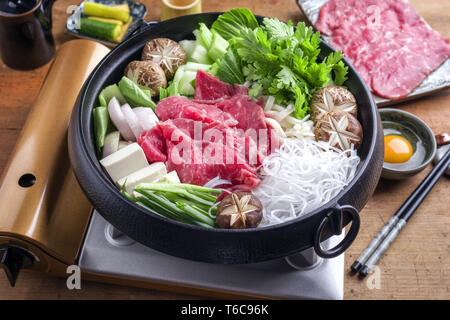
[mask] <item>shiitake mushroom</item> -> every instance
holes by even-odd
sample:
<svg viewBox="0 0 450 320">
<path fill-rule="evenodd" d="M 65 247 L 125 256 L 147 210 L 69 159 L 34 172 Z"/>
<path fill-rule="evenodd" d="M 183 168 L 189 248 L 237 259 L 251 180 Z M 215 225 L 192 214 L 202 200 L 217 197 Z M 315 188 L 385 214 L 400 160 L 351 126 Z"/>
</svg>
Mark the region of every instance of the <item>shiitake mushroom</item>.
<svg viewBox="0 0 450 320">
<path fill-rule="evenodd" d="M 186 63 L 187 58 L 186 54 L 184 50 L 176 41 L 166 38 L 157 38 L 151 40 L 147 42 L 143 50 L 141 59 L 145 61 L 153 61 L 159 65 L 164 71 L 167 79 L 171 79 L 177 70 L 179 66 L 180 66 Z"/>
<path fill-rule="evenodd" d="M 262 205 L 259 199 L 252 194 L 247 192 L 240 192 L 234 192 L 228 195 L 220 202 L 216 216 L 216 222 L 219 228 L 234 229 L 256 228 L 262 220 Z"/>
<path fill-rule="evenodd" d="M 356 117 L 358 108 L 355 97 L 350 91 L 343 87 L 337 86 L 327 86 L 322 88 L 321 88 L 314 93 L 310 103 L 311 109 L 312 119 L 316 122 L 322 118 L 328 113 L 336 110 L 345 111 Z"/>
<path fill-rule="evenodd" d="M 339 110 L 335 110 L 327 113 L 326 115 L 316 122 L 314 132 L 316 141 L 326 141 L 332 146 L 342 150 L 349 149 L 352 143 L 356 150 L 362 142 L 363 136 L 363 132 L 361 124 L 359 122 L 353 115 L 346 111 Z"/>
<path fill-rule="evenodd" d="M 157 95 L 159 91 L 158 87 L 167 88 L 167 80 L 164 72 L 160 66 L 156 63 L 150 60 L 145 61 L 133 61 L 128 64 L 124 71 L 124 75 L 139 85 L 144 86 L 152 90 L 152 95 Z"/>
</svg>

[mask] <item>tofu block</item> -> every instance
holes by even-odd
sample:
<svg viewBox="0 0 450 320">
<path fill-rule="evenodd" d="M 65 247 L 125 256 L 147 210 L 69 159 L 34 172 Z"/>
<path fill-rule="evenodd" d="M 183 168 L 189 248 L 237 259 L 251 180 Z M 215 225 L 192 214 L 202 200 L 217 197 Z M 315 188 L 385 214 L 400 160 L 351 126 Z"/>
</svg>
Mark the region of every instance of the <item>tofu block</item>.
<svg viewBox="0 0 450 320">
<path fill-rule="evenodd" d="M 157 181 L 158 182 L 166 182 L 177 183 L 181 183 L 180 179 L 179 178 L 176 171 L 175 170 L 166 174 Z"/>
<path fill-rule="evenodd" d="M 166 165 L 162 162 L 155 162 L 150 165 L 132 173 L 118 181 L 119 186 L 122 187 L 125 183 L 125 189 L 127 193 L 131 194 L 136 186 L 141 183 L 147 183 L 156 182 L 167 174 Z"/>
<path fill-rule="evenodd" d="M 123 148 L 100 160 L 100 162 L 115 183 L 116 182 L 126 176 L 147 166 L 148 166 L 148 163 L 144 153 L 140 146 L 136 143 L 132 143 Z"/>
</svg>

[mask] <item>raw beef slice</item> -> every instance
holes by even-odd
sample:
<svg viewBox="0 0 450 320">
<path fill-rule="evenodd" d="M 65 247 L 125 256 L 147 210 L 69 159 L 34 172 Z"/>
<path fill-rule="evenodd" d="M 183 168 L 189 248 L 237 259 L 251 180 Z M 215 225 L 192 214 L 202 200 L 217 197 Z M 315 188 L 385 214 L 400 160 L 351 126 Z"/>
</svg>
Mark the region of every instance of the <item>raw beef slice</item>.
<svg viewBox="0 0 450 320">
<path fill-rule="evenodd" d="M 259 185 L 260 181 L 256 174 L 256 170 L 246 162 L 236 150 L 232 150 L 234 146 L 228 146 L 221 141 L 217 142 L 194 140 L 189 134 L 193 131 L 189 127 L 189 121 L 182 121 L 180 119 L 166 121 L 160 124 L 162 135 L 166 141 L 168 160 L 166 164 L 169 171 L 176 170 L 181 182 L 199 185 L 203 185 L 217 176 L 230 181 L 234 186 L 241 185 L 246 185 L 250 190 Z M 232 161 L 227 161 L 226 155 L 232 155 Z M 208 150 L 212 150 L 210 156 L 204 156 Z M 221 151 L 220 156 L 214 153 L 215 150 Z M 183 128 L 178 128 L 178 125 Z"/>
<path fill-rule="evenodd" d="M 150 130 L 142 132 L 137 142 L 143 150 L 146 157 L 149 163 L 158 162 L 164 162 L 167 160 L 166 153 L 166 146 L 165 141 L 162 136 L 162 132 L 159 126 L 155 126 Z"/>
<path fill-rule="evenodd" d="M 248 88 L 244 86 L 237 84 L 232 85 L 221 81 L 217 78 L 206 72 L 199 70 L 197 72 L 195 84 L 195 92 L 194 99 L 197 101 L 211 101 L 215 102 L 219 101 L 224 98 L 228 98 L 238 94 L 248 95 Z"/>
<path fill-rule="evenodd" d="M 358 71 L 373 92 L 384 98 L 393 99 L 400 99 L 405 97 L 410 93 L 433 71 L 450 57 L 450 48 L 449 41 L 442 37 L 427 24 L 417 13 L 413 6 L 406 1 L 392 0 L 329 0 L 320 10 L 316 28 L 324 34 L 331 36 L 331 45 L 338 50 L 342 50 L 345 56 Z"/>
<path fill-rule="evenodd" d="M 228 113 L 225 113 L 214 105 L 207 104 L 203 104 L 192 101 L 185 97 L 179 96 L 172 96 L 164 99 L 160 102 L 158 104 L 155 111 L 160 120 L 164 121 L 170 119 L 183 118 L 210 123 L 213 122 L 221 122 L 230 125 L 236 125 L 237 121 L 231 117 Z"/>
</svg>

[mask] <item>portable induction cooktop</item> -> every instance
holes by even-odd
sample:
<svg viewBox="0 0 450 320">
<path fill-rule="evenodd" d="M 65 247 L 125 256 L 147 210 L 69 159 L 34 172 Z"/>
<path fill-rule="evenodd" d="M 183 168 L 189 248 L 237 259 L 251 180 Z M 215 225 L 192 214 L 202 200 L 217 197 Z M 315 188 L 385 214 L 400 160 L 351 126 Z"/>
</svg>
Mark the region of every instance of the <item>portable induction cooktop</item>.
<svg viewBox="0 0 450 320">
<path fill-rule="evenodd" d="M 0 262 L 11 284 L 21 280 L 19 274 L 22 269 L 66 277 L 67 266 L 77 264 L 82 270 L 81 280 L 89 280 L 215 297 L 273 298 L 278 299 L 343 299 L 344 255 L 331 259 L 319 259 L 312 248 L 290 257 L 259 263 L 240 265 L 229 265 L 202 263 L 175 257 L 153 250 L 129 238 L 111 225 L 93 208 L 83 194 L 73 174 L 67 154 L 67 129 L 72 108 L 83 83 L 99 61 L 108 53 L 109 49 L 100 44 L 86 40 L 76 40 L 65 43 L 59 50 L 45 80 L 34 106 L 29 115 L 15 149 L 3 174 L 0 186 Z M 343 235 L 330 238 L 322 244 L 323 248 L 331 248 L 342 240 Z"/>
</svg>

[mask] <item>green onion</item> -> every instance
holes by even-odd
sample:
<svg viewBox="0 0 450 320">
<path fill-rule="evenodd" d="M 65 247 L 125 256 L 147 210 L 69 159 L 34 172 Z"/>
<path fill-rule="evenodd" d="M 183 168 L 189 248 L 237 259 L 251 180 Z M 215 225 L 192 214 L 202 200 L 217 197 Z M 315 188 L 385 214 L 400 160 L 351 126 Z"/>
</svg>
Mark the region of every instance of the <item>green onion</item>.
<svg viewBox="0 0 450 320">
<path fill-rule="evenodd" d="M 122 193 L 133 201 L 146 208 L 156 212 L 160 215 L 172 219 L 186 223 L 206 227 L 216 227 L 215 219 L 210 216 L 209 212 L 216 213 L 218 208 L 214 206 L 217 200 L 217 196 L 209 194 L 212 193 L 219 194 L 221 190 L 210 188 L 201 187 L 189 184 L 175 183 L 141 183 L 134 190 L 142 196 L 134 197 L 128 194 L 122 189 Z"/>
<path fill-rule="evenodd" d="M 142 189 L 157 191 L 179 192 L 180 191 L 195 191 L 211 193 L 219 194 L 222 192 L 220 189 L 208 188 L 190 184 L 178 183 L 142 183 L 137 186 L 137 188 Z"/>
<path fill-rule="evenodd" d="M 217 201 L 217 197 L 213 195 L 211 195 L 207 193 L 195 191 L 190 191 L 190 193 L 200 197 L 204 199 L 215 203 Z"/>
<path fill-rule="evenodd" d="M 191 216 L 195 219 L 200 221 L 211 226 L 211 227 L 215 227 L 215 221 L 211 218 L 206 216 L 198 210 L 195 208 L 185 203 L 180 203 L 180 202 L 175 205 Z"/>
</svg>

